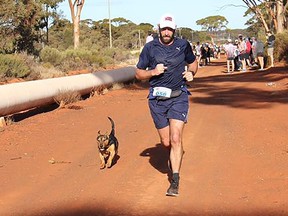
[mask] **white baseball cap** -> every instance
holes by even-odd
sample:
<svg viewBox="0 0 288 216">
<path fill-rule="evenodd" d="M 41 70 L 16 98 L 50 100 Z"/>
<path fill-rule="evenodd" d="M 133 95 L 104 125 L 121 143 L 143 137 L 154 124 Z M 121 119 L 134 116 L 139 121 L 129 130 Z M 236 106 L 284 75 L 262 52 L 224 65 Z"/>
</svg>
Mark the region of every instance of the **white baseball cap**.
<svg viewBox="0 0 288 216">
<path fill-rule="evenodd" d="M 174 16 L 170 14 L 166 14 L 161 17 L 159 27 L 162 28 L 168 27 L 174 29 L 176 29 L 176 26 Z"/>
</svg>

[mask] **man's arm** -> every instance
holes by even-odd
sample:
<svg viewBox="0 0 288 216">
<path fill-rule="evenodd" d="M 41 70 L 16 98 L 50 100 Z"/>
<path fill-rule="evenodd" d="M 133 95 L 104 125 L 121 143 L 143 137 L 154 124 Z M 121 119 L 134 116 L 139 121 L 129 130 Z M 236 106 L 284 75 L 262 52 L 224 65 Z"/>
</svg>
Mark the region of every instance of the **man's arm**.
<svg viewBox="0 0 288 216">
<path fill-rule="evenodd" d="M 198 62 L 195 58 L 195 61 L 193 63 L 189 64 L 188 63 L 188 67 L 187 71 L 185 71 L 182 73 L 184 78 L 188 81 L 188 82 L 193 81 L 194 77 L 196 74 L 198 70 Z"/>
<path fill-rule="evenodd" d="M 189 64 L 188 65 L 188 71 L 192 72 L 193 74 L 193 76 L 195 76 L 198 70 L 198 63 L 197 58 L 193 63 Z"/>
<path fill-rule="evenodd" d="M 157 64 L 156 68 L 151 70 L 145 70 L 137 68 L 136 70 L 136 74 L 135 75 L 136 79 L 141 80 L 145 80 L 149 79 L 153 76 L 157 76 L 163 73 L 164 73 L 167 68 L 168 67 L 166 67 L 162 64 Z"/>
</svg>

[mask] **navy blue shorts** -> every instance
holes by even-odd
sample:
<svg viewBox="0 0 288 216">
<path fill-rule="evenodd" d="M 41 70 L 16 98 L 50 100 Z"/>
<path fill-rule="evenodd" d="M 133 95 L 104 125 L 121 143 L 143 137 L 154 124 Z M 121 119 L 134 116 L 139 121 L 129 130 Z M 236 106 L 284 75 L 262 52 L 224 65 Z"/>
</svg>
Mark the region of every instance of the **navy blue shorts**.
<svg viewBox="0 0 288 216">
<path fill-rule="evenodd" d="M 180 120 L 186 123 L 187 121 L 189 108 L 188 93 L 184 92 L 182 92 L 180 96 L 173 98 L 172 98 L 165 100 L 149 99 L 149 104 L 150 112 L 154 122 L 156 128 L 159 129 L 163 128 L 169 125 L 169 119 L 175 119 Z"/>
</svg>

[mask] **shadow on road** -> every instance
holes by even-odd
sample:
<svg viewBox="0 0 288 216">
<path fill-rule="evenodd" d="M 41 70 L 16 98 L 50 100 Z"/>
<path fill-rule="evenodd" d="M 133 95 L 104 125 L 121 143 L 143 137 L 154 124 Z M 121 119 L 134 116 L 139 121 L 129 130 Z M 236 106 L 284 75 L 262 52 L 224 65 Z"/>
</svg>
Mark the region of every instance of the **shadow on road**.
<svg viewBox="0 0 288 216">
<path fill-rule="evenodd" d="M 144 151 L 140 153 L 140 156 L 145 157 L 150 157 L 149 161 L 150 163 L 155 169 L 164 174 L 168 174 L 169 173 L 168 162 L 169 157 L 169 153 L 168 149 L 161 144 L 156 144 L 154 147 L 148 148 L 144 150 Z"/>
<path fill-rule="evenodd" d="M 202 77 L 197 77 L 190 86 L 189 90 L 194 93 L 191 99 L 193 103 L 197 103 L 211 105 L 222 105 L 240 108 L 252 109 L 259 108 L 269 108 L 275 103 L 281 103 L 286 104 L 288 101 L 288 80 L 288 69 L 284 67 L 276 67 L 268 69 L 265 71 L 252 71 L 244 73 L 236 72 L 232 75 L 224 74 L 214 75 Z M 263 85 L 264 86 L 259 88 L 259 85 Z"/>
</svg>

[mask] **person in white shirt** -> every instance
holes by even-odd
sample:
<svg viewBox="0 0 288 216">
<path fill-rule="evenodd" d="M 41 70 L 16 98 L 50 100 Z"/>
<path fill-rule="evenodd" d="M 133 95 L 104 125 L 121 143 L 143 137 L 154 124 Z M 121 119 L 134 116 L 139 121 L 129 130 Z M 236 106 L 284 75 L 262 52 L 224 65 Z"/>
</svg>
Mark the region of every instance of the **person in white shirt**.
<svg viewBox="0 0 288 216">
<path fill-rule="evenodd" d="M 154 39 L 153 36 L 152 32 L 148 32 L 148 36 L 146 38 L 146 42 L 144 43 L 147 43 L 153 40 Z"/>
<path fill-rule="evenodd" d="M 246 50 L 246 43 L 245 38 L 242 38 L 244 37 L 240 34 L 238 38 L 239 38 L 239 43 L 238 47 L 240 52 L 240 60 L 242 64 L 242 72 L 246 72 L 246 61 L 247 57 Z"/>
<path fill-rule="evenodd" d="M 199 41 L 198 41 L 195 47 L 195 52 L 197 59 L 198 63 L 198 67 L 202 67 L 200 66 L 201 58 L 201 45 Z"/>
<path fill-rule="evenodd" d="M 230 73 L 234 71 L 235 69 L 234 59 L 235 57 L 236 46 L 232 44 L 232 40 L 230 39 L 228 39 L 228 44 L 224 47 L 226 55 L 227 61 L 227 72 Z M 230 62 L 231 64 L 231 72 L 230 69 Z"/>
</svg>

